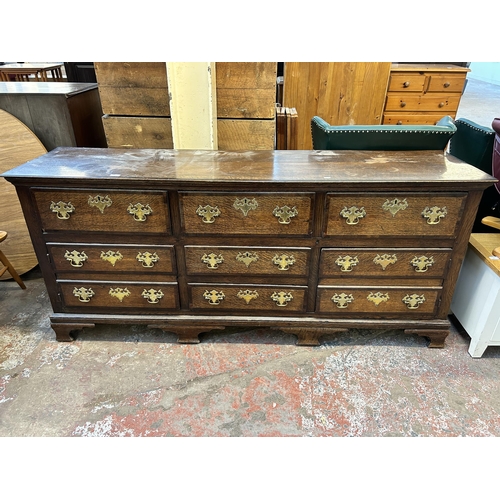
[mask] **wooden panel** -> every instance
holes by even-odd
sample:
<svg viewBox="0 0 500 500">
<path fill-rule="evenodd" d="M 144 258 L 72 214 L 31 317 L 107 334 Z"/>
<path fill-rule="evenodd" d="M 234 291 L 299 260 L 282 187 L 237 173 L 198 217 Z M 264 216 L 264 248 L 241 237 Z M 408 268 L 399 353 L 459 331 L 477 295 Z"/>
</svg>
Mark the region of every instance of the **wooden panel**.
<svg viewBox="0 0 500 500">
<path fill-rule="evenodd" d="M 259 150 L 273 150 L 275 143 L 275 120 L 246 120 L 220 119 L 217 121 L 218 137 L 218 145 L 220 150 L 244 150 L 248 149 Z"/>
<path fill-rule="evenodd" d="M 217 112 L 218 118 L 274 118 L 276 99 L 276 89 L 277 63 L 271 62 L 222 62 L 216 64 Z"/>
<path fill-rule="evenodd" d="M 284 83 L 284 107 L 295 107 L 298 114 L 297 129 L 297 149 L 312 149 L 312 143 L 310 127 L 310 119 L 316 115 L 322 118 L 332 125 L 351 124 L 381 124 L 382 116 L 391 63 L 308 63 L 286 62 L 285 66 Z"/>
<path fill-rule="evenodd" d="M 152 88 L 160 88 L 167 89 L 166 62 L 95 62 L 94 64 L 97 80 L 100 86 Z"/>
<path fill-rule="evenodd" d="M 7 231 L 8 236 L 1 244 L 1 249 L 9 260 L 16 271 L 20 275 L 34 268 L 38 263 L 15 187 L 11 183 L 0 177 L 0 211 L 2 218 L 0 225 L 0 230 Z M 0 174 L 42 155 L 47 152 L 41 142 L 29 128 L 16 118 L 5 111 L 0 109 Z M 0 280 L 12 279 L 7 271 L 1 276 Z"/>
<path fill-rule="evenodd" d="M 109 148 L 136 148 L 169 149 L 173 148 L 171 124 L 170 118 L 162 117 L 145 117 L 123 116 L 125 117 L 105 115 L 102 119 L 106 136 L 107 144 Z"/>
<path fill-rule="evenodd" d="M 465 81 L 465 74 L 461 75 L 453 74 L 445 74 L 440 75 L 434 74 L 430 76 L 428 91 L 439 92 L 457 92 L 462 93 L 464 87 Z"/>
<path fill-rule="evenodd" d="M 170 111 L 168 93 L 167 88 L 144 88 L 122 87 L 100 87 L 99 89 L 102 105 L 103 114 L 118 115 L 147 116 L 170 116 Z"/>
<path fill-rule="evenodd" d="M 423 92 L 426 81 L 426 76 L 420 73 L 414 73 L 402 74 L 394 73 L 396 74 L 391 74 L 389 84 L 388 91 L 411 92 Z"/>
</svg>

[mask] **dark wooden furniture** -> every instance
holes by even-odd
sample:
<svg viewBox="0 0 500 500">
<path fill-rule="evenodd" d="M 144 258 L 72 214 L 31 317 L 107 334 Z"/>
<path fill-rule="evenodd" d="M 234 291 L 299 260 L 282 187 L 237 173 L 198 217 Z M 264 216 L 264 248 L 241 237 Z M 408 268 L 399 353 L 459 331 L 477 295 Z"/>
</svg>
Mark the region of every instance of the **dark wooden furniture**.
<svg viewBox="0 0 500 500">
<path fill-rule="evenodd" d="M 315 345 L 323 334 L 341 332 L 349 328 L 397 329 L 431 338 L 430 347 L 442 347 L 449 332 L 448 310 L 482 191 L 494 182 L 493 177 L 448 155 L 426 151 L 249 151 L 245 152 L 61 148 L 3 174 L 17 189 L 53 307 L 51 323 L 58 340 L 71 341 L 70 333 L 100 323 L 140 323 L 178 334 L 179 342 L 196 343 L 200 333 L 229 326 L 248 327 L 267 326 L 297 335 L 300 345 Z"/>
<path fill-rule="evenodd" d="M 24 123 L 38 137 L 48 151 L 60 146 L 97 147 L 106 147 L 106 140 L 102 123 L 102 111 L 97 84 L 53 82 L 34 83 L 0 82 L 0 108 L 10 113 Z"/>
<path fill-rule="evenodd" d="M 45 82 L 49 81 L 48 73 L 50 73 L 50 77 L 52 81 L 62 82 L 63 78 L 61 69 L 63 65 L 62 63 L 10 63 L 8 64 L 0 65 L 0 81 L 25 81 L 27 82 L 33 80 L 37 82 Z"/>
</svg>

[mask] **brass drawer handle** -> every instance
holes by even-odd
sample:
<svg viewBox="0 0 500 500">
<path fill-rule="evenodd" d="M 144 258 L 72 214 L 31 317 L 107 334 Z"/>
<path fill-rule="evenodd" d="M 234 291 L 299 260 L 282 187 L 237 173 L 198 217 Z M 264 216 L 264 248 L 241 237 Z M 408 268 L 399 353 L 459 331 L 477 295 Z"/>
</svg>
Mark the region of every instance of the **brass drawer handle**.
<svg viewBox="0 0 500 500">
<path fill-rule="evenodd" d="M 214 223 L 215 221 L 215 217 L 218 217 L 221 213 L 221 212 L 218 207 L 214 207 L 207 205 L 203 207 L 201 205 L 196 209 L 196 214 L 199 215 L 202 219 L 204 223 Z"/>
<path fill-rule="evenodd" d="M 211 253 L 209 254 L 205 254 L 201 257 L 201 261 L 205 264 L 206 264 L 209 269 L 218 269 L 218 264 L 220 264 L 224 262 L 224 258 L 223 258 L 222 254 L 216 255 L 215 253 Z"/>
<path fill-rule="evenodd" d="M 208 301 L 210 305 L 219 305 L 224 298 L 225 298 L 225 294 L 221 291 L 214 290 L 208 291 L 210 290 L 206 290 L 203 295 L 204 298 Z"/>
<path fill-rule="evenodd" d="M 70 214 L 74 212 L 75 208 L 71 202 L 66 202 L 61 201 L 57 202 L 51 202 L 50 209 L 51 211 L 56 213 L 57 218 L 61 219 L 66 220 L 70 218 Z"/>
<path fill-rule="evenodd" d="M 385 272 L 386 267 L 391 264 L 395 264 L 397 262 L 397 258 L 395 254 L 391 255 L 387 254 L 382 254 L 384 255 L 377 255 L 373 260 L 374 264 L 379 265 L 380 265 Z"/>
<path fill-rule="evenodd" d="M 429 267 L 431 267 L 434 263 L 434 259 L 432 256 L 430 257 L 423 256 L 419 257 L 415 256 L 411 261 L 411 263 L 415 268 L 415 272 L 417 272 L 422 273 L 427 271 Z"/>
<path fill-rule="evenodd" d="M 390 200 L 388 199 L 384 202 L 382 206 L 383 210 L 389 211 L 392 215 L 394 217 L 400 210 L 404 210 L 408 207 L 408 203 L 406 199 L 401 200 L 397 198 L 393 199 L 395 200 Z"/>
<path fill-rule="evenodd" d="M 377 293 L 370 292 L 366 299 L 372 302 L 377 306 L 381 303 L 383 302 L 387 302 L 389 299 L 389 294 L 380 292 L 375 292 Z"/>
<path fill-rule="evenodd" d="M 344 272 L 351 272 L 355 266 L 359 263 L 359 260 L 357 256 L 351 257 L 352 256 L 348 256 L 342 257 L 340 256 L 336 259 L 335 263 L 339 266 L 341 271 Z"/>
<path fill-rule="evenodd" d="M 116 263 L 117 262 L 123 259 L 123 255 L 118 251 L 114 251 L 110 250 L 106 252 L 102 251 L 101 250 L 100 258 L 105 261 L 109 262 L 114 267 Z"/>
<path fill-rule="evenodd" d="M 426 207 L 422 212 L 422 216 L 427 219 L 427 224 L 434 225 L 439 223 L 441 219 L 447 215 L 447 211 L 446 207 L 439 208 L 441 207 L 433 206 L 435 207 Z"/>
<path fill-rule="evenodd" d="M 271 299 L 275 302 L 277 306 L 281 307 L 285 307 L 292 299 L 293 301 L 293 296 L 291 292 L 285 292 L 281 291 L 279 292 L 275 292 L 271 295 Z"/>
<path fill-rule="evenodd" d="M 95 195 L 97 196 L 93 197 L 90 195 L 88 201 L 89 206 L 98 208 L 102 214 L 104 213 L 104 209 L 109 207 L 112 205 L 112 201 L 108 195 L 104 197 L 100 195 Z"/>
<path fill-rule="evenodd" d="M 141 263 L 143 267 L 150 268 L 154 267 L 154 264 L 158 262 L 160 259 L 156 252 L 152 253 L 151 253 L 147 251 L 145 252 L 139 252 L 137 256 L 136 255 L 136 260 Z"/>
<path fill-rule="evenodd" d="M 236 261 L 246 264 L 247 269 L 251 263 L 256 262 L 259 258 L 257 254 L 258 253 L 247 251 L 243 252 L 239 252 L 237 256 L 236 257 Z"/>
<path fill-rule="evenodd" d="M 237 293 L 237 297 L 242 299 L 247 303 L 245 304 L 249 304 L 251 300 L 256 299 L 260 296 L 259 295 L 257 291 L 252 291 L 247 289 L 246 291 L 241 290 Z"/>
<path fill-rule="evenodd" d="M 95 294 L 95 293 L 90 287 L 88 288 L 83 287 L 77 288 L 75 287 L 73 291 L 73 295 L 77 297 L 82 302 L 88 303 Z"/>
<path fill-rule="evenodd" d="M 64 258 L 70 262 L 71 266 L 76 267 L 82 267 L 85 261 L 89 259 L 87 255 L 84 251 L 80 252 L 76 250 L 71 251 L 67 250 L 64 255 Z"/>
<path fill-rule="evenodd" d="M 416 309 L 426 300 L 424 295 L 413 294 L 411 295 L 408 294 L 403 297 L 402 301 L 407 305 L 408 309 Z"/>
<path fill-rule="evenodd" d="M 109 295 L 113 297 L 118 299 L 121 303 L 125 297 L 129 297 L 132 293 L 126 287 L 124 288 L 119 287 L 115 288 L 110 288 L 109 291 Z"/>
<path fill-rule="evenodd" d="M 247 216 L 249 211 L 251 210 L 255 210 L 258 208 L 258 204 L 255 198 L 251 199 L 249 199 L 245 197 L 246 198 L 240 199 L 236 199 L 233 205 L 234 208 L 242 211 L 245 217 Z"/>
<path fill-rule="evenodd" d="M 144 289 L 142 293 L 141 294 L 142 297 L 146 299 L 148 303 L 155 304 L 159 303 L 160 299 L 164 298 L 164 294 L 160 289 L 156 290 L 152 288 L 148 290 Z"/>
<path fill-rule="evenodd" d="M 366 212 L 364 207 L 359 208 L 355 206 L 349 207 L 351 208 L 344 207 L 340 213 L 341 216 L 345 218 L 348 225 L 354 225 L 358 224 L 360 219 L 366 216 Z"/>
<path fill-rule="evenodd" d="M 277 216 L 279 224 L 290 224 L 292 218 L 298 215 L 298 211 L 295 206 L 290 208 L 286 205 L 282 207 L 276 207 L 273 211 L 273 215 Z"/>
<path fill-rule="evenodd" d="M 353 302 L 354 298 L 352 294 L 346 295 L 348 294 L 342 293 L 340 294 L 334 294 L 331 298 L 332 302 L 337 305 L 338 308 L 347 308 L 349 304 Z"/>
<path fill-rule="evenodd" d="M 140 203 L 133 205 L 130 203 L 127 209 L 128 213 L 133 216 L 134 220 L 141 222 L 148 220 L 146 216 L 152 214 L 153 212 L 152 208 L 148 204 L 144 205 Z"/>
<path fill-rule="evenodd" d="M 284 254 L 280 255 L 280 256 L 276 254 L 273 258 L 272 260 L 273 264 L 277 265 L 279 270 L 280 270 L 284 271 L 289 270 L 290 266 L 294 264 L 296 261 L 293 255 L 288 255 Z"/>
</svg>

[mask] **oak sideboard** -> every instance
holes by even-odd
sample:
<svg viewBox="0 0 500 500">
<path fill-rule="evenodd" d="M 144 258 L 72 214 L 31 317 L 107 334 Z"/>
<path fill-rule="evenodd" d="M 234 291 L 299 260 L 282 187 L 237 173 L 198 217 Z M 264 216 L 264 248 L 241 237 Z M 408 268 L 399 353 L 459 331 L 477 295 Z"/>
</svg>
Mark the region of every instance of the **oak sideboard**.
<svg viewBox="0 0 500 500">
<path fill-rule="evenodd" d="M 430 347 L 443 347 L 450 328 L 448 312 L 482 191 L 496 179 L 440 151 L 197 151 L 153 149 L 59 148 L 3 174 L 16 187 L 52 305 L 51 324 L 59 341 L 72 341 L 76 332 L 104 323 L 142 324 L 177 334 L 179 342 L 196 343 L 202 333 L 229 327 L 271 327 L 297 336 L 299 345 L 317 345 L 323 334 L 340 334 L 350 328 L 401 329 L 403 333 L 428 337 Z"/>
</svg>

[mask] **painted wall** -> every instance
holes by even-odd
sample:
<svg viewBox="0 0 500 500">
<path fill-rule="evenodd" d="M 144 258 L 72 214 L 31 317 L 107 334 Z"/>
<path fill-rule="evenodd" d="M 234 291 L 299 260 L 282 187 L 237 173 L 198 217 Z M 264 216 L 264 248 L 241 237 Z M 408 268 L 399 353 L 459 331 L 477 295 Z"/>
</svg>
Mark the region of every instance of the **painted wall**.
<svg viewBox="0 0 500 500">
<path fill-rule="evenodd" d="M 489 83 L 500 85 L 500 62 L 471 62 L 469 67 L 471 71 L 468 73 L 467 78 L 470 78 L 483 81 Z"/>
</svg>

